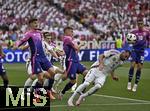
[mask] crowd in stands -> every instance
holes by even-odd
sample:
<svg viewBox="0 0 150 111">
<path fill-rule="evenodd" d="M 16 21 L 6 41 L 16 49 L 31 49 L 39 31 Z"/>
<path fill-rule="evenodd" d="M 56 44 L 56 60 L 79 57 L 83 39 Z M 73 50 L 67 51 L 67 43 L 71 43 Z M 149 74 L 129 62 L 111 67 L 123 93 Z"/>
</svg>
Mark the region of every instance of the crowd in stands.
<svg viewBox="0 0 150 111">
<path fill-rule="evenodd" d="M 2 0 L 0 3 L 1 8 L 0 9 L 0 40 L 10 40 L 15 41 L 23 37 L 23 33 L 27 31 L 28 27 L 27 25 L 28 21 L 31 17 L 35 17 L 39 20 L 40 24 L 40 28 L 44 30 L 49 30 L 53 36 L 56 36 L 60 41 L 63 34 L 63 28 L 67 26 L 71 26 L 75 29 L 75 33 L 76 37 L 79 37 L 84 40 L 91 40 L 94 38 L 97 40 L 114 40 L 118 37 L 124 37 L 131 29 L 136 27 L 136 20 L 138 17 L 142 17 L 144 21 L 145 26 L 150 27 L 150 3 L 146 0 L 28 0 Z"/>
<path fill-rule="evenodd" d="M 139 17 L 143 18 L 145 26 L 149 27 L 150 25 L 150 2 L 147 0 L 56 0 L 54 3 L 65 9 L 65 11 L 71 15 L 75 16 L 79 22 L 89 29 L 90 29 L 95 33 L 101 35 L 100 37 L 99 35 L 99 39 L 105 39 L 106 36 L 108 40 L 112 40 L 117 36 L 120 34 L 127 33 L 132 29 L 136 27 L 136 21 L 138 17 Z"/>
</svg>

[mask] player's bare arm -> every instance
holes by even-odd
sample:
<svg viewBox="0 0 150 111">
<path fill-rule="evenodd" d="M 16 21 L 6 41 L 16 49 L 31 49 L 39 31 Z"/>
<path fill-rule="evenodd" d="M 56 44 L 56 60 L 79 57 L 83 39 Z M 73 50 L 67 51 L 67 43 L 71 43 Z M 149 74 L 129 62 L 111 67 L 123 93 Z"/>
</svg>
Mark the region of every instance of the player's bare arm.
<svg viewBox="0 0 150 111">
<path fill-rule="evenodd" d="M 58 59 L 59 58 L 55 51 L 51 50 L 49 50 L 49 51 L 53 57 L 57 58 Z"/>
<path fill-rule="evenodd" d="M 110 73 L 113 80 L 118 81 L 119 79 L 115 74 L 114 70 Z"/>
<path fill-rule="evenodd" d="M 101 54 L 99 57 L 99 69 L 102 70 L 104 66 L 104 58 L 105 58 L 104 54 Z"/>
<path fill-rule="evenodd" d="M 85 42 L 81 42 L 79 45 L 75 44 L 74 43 L 74 48 L 78 51 L 80 51 L 81 47 L 85 45 Z"/>
<path fill-rule="evenodd" d="M 1 57 L 5 57 L 5 52 L 4 54 L 1 44 L 0 47 L 0 53 Z"/>
<path fill-rule="evenodd" d="M 17 49 L 23 50 L 23 51 L 29 48 L 29 45 L 23 45 L 25 46 L 21 46 Z"/>
<path fill-rule="evenodd" d="M 55 50 L 55 52 L 60 56 L 66 55 L 65 54 L 64 50 L 62 50 L 57 47 L 53 49 Z"/>
</svg>

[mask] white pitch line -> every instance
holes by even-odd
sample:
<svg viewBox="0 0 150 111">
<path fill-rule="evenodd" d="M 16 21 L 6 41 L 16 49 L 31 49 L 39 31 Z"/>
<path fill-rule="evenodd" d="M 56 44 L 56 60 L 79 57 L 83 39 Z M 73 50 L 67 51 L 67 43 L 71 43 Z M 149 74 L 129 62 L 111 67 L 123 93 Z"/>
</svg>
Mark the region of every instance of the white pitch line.
<svg viewBox="0 0 150 111">
<path fill-rule="evenodd" d="M 120 106 L 133 105 L 149 105 L 150 103 L 111 103 L 113 104 L 109 103 L 111 104 L 81 104 L 81 106 Z M 49 107 L 53 108 L 64 107 L 68 107 L 66 106 L 70 107 L 67 105 L 52 105 Z"/>
<path fill-rule="evenodd" d="M 137 99 L 128 98 L 115 96 L 104 95 L 100 94 L 93 94 L 93 96 L 97 96 L 101 97 L 112 98 L 119 99 L 132 101 L 139 102 L 143 102 L 150 103 L 150 101 Z M 16 85 L 8 85 L 11 86 L 18 86 Z M 0 84 L 0 86 L 2 85 L 4 84 Z"/>
<path fill-rule="evenodd" d="M 137 99 L 134 99 L 122 97 L 113 96 L 105 95 L 96 94 L 92 94 L 95 96 L 103 97 L 110 98 L 120 99 L 124 100 L 128 100 L 138 102 L 150 103 L 150 101 Z"/>
<path fill-rule="evenodd" d="M 17 109 L 31 109 L 44 108 L 42 107 L 46 108 L 50 108 L 50 106 L 38 106 L 26 107 L 22 107 L 24 106 L 20 107 L 15 106 L 13 107 L 1 108 L 0 107 L 0 111 L 1 109 L 4 110 Z"/>
<path fill-rule="evenodd" d="M 8 84 L 8 86 L 16 86 L 17 88 L 17 85 L 14 85 Z M 0 84 L 0 86 L 3 86 L 3 84 Z"/>
<path fill-rule="evenodd" d="M 113 104 L 109 103 L 111 104 L 81 104 L 81 106 L 86 106 L 84 107 L 89 106 L 128 106 L 131 105 L 129 106 L 138 105 L 149 105 L 150 103 L 111 103 Z M 33 108 L 33 109 L 38 107 L 33 106 L 31 107 L 17 107 L 7 108 L 3 108 L 3 110 L 14 109 L 24 109 Z M 66 107 L 70 107 L 67 105 L 50 105 L 50 107 L 51 108 L 57 108 Z M 40 106 L 42 107 L 46 107 L 44 108 L 49 107 L 49 106 L 48 106 Z"/>
</svg>

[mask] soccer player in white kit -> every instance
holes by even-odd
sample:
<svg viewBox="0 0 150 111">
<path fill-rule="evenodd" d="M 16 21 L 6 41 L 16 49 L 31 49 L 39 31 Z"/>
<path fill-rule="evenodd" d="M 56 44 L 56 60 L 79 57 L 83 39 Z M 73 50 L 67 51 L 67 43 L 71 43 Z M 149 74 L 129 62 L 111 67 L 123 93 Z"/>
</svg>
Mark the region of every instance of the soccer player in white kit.
<svg viewBox="0 0 150 111">
<path fill-rule="evenodd" d="M 118 80 L 118 76 L 117 78 L 114 74 L 114 71 L 116 68 L 124 63 L 124 61 L 128 59 L 130 55 L 130 51 L 126 50 L 125 50 L 121 52 L 120 52 L 116 50 L 112 49 L 113 50 L 104 51 L 104 53 L 103 54 L 99 56 L 99 60 L 94 63 L 91 67 L 91 68 L 88 72 L 88 73 L 85 78 L 85 82 L 82 84 L 78 86 L 78 87 L 71 97 L 69 98 L 68 103 L 69 106 L 74 106 L 73 101 L 75 97 L 77 94 L 81 94 L 77 101 L 76 100 L 76 105 L 80 105 L 80 104 L 84 98 L 93 94 L 94 93 L 104 85 L 106 78 L 110 72 L 111 75 L 113 80 Z M 92 83 L 93 82 L 96 84 L 93 87 L 86 92 L 82 94 L 82 91 Z"/>
</svg>

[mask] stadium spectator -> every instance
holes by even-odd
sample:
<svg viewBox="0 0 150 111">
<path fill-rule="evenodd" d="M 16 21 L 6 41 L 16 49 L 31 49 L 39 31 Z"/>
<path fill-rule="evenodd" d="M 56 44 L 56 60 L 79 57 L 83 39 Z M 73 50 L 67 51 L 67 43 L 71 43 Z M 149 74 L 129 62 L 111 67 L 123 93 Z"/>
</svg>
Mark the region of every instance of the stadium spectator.
<svg viewBox="0 0 150 111">
<path fill-rule="evenodd" d="M 145 26 L 149 27 L 150 25 L 150 13 L 149 2 L 146 0 L 121 0 L 117 2 L 114 0 L 106 0 L 108 1 L 102 0 L 59 0 L 37 0 L 39 1 L 33 0 L 28 1 L 24 0 L 8 0 L 2 2 L 0 10 L 0 26 L 9 34 L 12 30 L 12 29 L 16 27 L 18 28 L 17 33 L 18 37 L 19 37 L 23 35 L 18 33 L 25 33 L 28 28 L 26 24 L 31 15 L 39 19 L 40 23 L 40 28 L 47 30 L 54 33 L 58 40 L 61 40 L 61 37 L 63 33 L 63 28 L 67 26 L 73 26 L 75 30 L 75 35 L 78 35 L 85 40 L 92 40 L 90 39 L 95 38 L 98 40 L 116 40 L 114 39 L 120 35 L 118 34 L 125 35 L 128 33 L 130 29 L 135 28 L 136 24 L 137 14 L 139 17 L 139 15 L 143 17 L 144 22 Z M 17 40 L 13 38 L 10 39 L 14 39 L 13 41 Z"/>
</svg>

